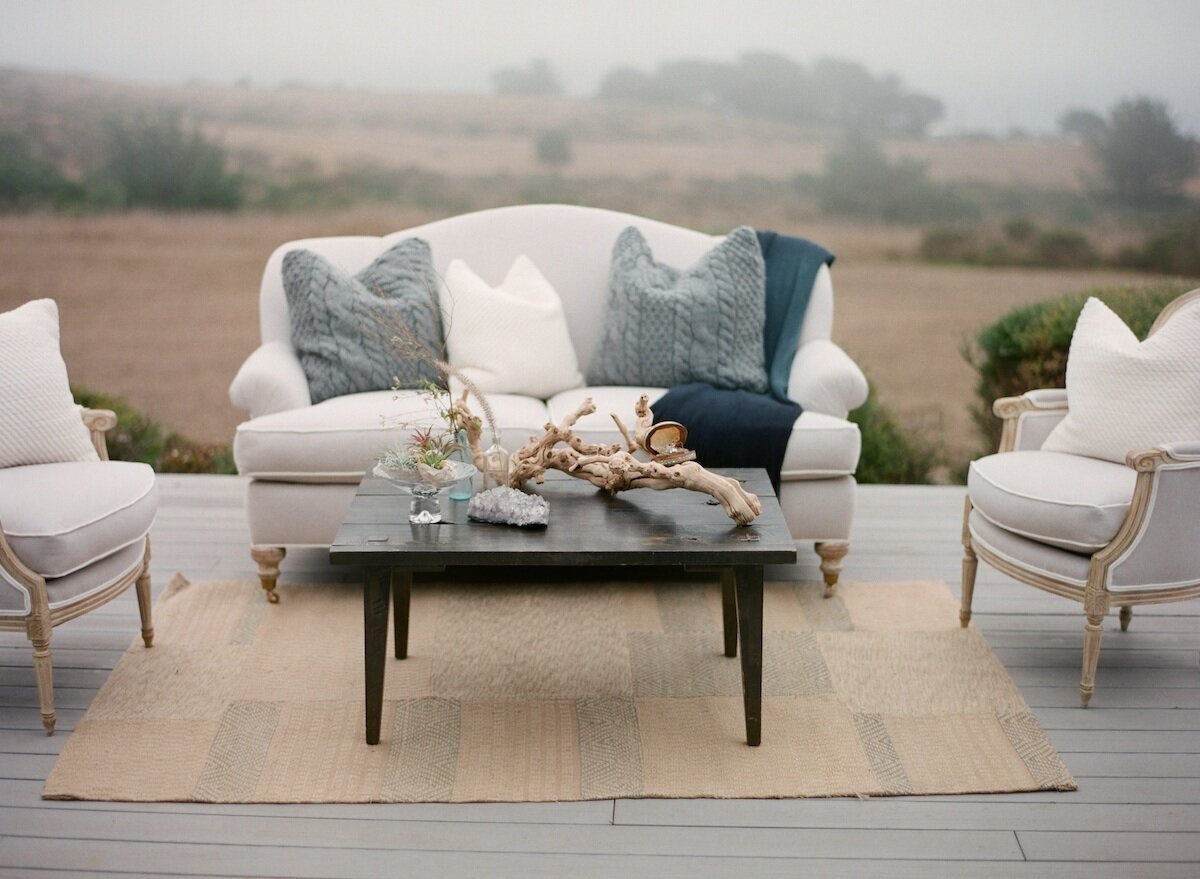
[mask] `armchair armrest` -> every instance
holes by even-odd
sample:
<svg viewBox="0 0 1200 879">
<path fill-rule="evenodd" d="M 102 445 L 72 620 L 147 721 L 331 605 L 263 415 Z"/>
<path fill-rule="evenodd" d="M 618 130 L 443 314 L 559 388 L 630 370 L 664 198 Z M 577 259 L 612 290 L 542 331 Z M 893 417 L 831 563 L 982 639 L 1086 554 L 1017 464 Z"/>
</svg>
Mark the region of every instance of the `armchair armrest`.
<svg viewBox="0 0 1200 879">
<path fill-rule="evenodd" d="M 117 425 L 118 419 L 115 413 L 110 410 L 85 408 L 81 406 L 80 411 L 81 418 L 91 434 L 91 440 L 101 460 L 109 460 L 106 443 L 105 433 Z"/>
<path fill-rule="evenodd" d="M 1051 431 L 1068 413 L 1066 389 L 1039 389 L 1029 391 L 1020 396 L 1001 398 L 993 403 L 993 413 L 1003 420 L 1003 429 L 998 452 L 1039 449 Z"/>
<path fill-rule="evenodd" d="M 1165 445 L 1151 450 L 1137 450 L 1129 452 L 1125 463 L 1138 473 L 1129 512 L 1117 534 L 1107 546 L 1093 557 L 1093 563 L 1103 574 L 1102 587 L 1110 592 L 1162 594 L 1168 590 L 1200 593 L 1200 519 L 1196 515 L 1196 498 L 1200 496 L 1200 440 Z"/>
<path fill-rule="evenodd" d="M 795 356 L 789 378 L 788 396 L 808 410 L 843 418 L 852 410 L 863 404 L 868 396 L 868 384 L 860 368 L 838 345 L 827 339 L 814 339 L 800 346 Z"/>
<path fill-rule="evenodd" d="M 236 374 L 229 391 L 231 402 L 238 408 L 249 410 L 251 417 L 255 418 L 272 413 L 311 406 L 311 398 L 306 377 L 294 350 L 287 342 L 274 341 L 263 344 L 250 355 Z"/>
</svg>

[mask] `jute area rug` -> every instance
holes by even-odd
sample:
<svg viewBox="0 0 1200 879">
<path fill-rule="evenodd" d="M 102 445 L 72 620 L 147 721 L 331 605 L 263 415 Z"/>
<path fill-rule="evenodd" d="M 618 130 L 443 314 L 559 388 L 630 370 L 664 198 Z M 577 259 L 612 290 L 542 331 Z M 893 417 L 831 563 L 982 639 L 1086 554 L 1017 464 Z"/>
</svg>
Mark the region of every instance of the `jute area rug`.
<svg viewBox="0 0 1200 879">
<path fill-rule="evenodd" d="M 723 657 L 719 586 L 714 582 L 631 582 L 418 584 L 413 590 L 409 659 L 388 659 L 381 744 L 364 744 L 361 590 L 353 584 L 281 587 L 281 604 L 267 605 L 256 583 L 190 583 L 178 576 L 155 607 L 156 646 L 147 651 L 138 642 L 124 655 L 65 746 L 45 785 L 43 797 L 137 801 L 266 802 L 540 801 L 641 797 L 786 797 L 963 793 L 1074 789 L 1074 782 L 1000 662 L 975 628 L 960 630 L 955 601 L 942 583 L 843 583 L 828 601 L 817 584 L 767 583 L 765 598 L 763 735 L 758 749 L 745 745 L 739 660 Z"/>
</svg>

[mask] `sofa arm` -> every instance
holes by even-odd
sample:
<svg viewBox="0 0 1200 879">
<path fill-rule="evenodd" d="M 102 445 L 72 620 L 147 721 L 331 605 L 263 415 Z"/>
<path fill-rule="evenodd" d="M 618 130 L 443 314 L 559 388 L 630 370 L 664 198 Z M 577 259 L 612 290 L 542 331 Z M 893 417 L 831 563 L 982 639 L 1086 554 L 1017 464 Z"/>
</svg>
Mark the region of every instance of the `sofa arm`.
<svg viewBox="0 0 1200 879">
<path fill-rule="evenodd" d="M 1046 438 L 1068 412 L 1066 389 L 1039 389 L 1029 391 L 1018 397 L 998 398 L 993 405 L 993 413 L 1003 420 L 1003 429 L 998 452 L 1040 449 Z"/>
<path fill-rule="evenodd" d="M 251 417 L 255 418 L 272 413 L 311 406 L 311 398 L 306 377 L 294 351 L 288 343 L 282 341 L 266 342 L 250 355 L 239 370 L 230 387 L 229 393 L 231 401 L 238 408 L 249 410 Z"/>
<path fill-rule="evenodd" d="M 868 384 L 860 368 L 839 346 L 827 339 L 814 339 L 801 346 L 796 353 L 789 378 L 788 395 L 807 410 L 844 418 L 852 410 L 864 404 L 868 394 Z"/>
</svg>

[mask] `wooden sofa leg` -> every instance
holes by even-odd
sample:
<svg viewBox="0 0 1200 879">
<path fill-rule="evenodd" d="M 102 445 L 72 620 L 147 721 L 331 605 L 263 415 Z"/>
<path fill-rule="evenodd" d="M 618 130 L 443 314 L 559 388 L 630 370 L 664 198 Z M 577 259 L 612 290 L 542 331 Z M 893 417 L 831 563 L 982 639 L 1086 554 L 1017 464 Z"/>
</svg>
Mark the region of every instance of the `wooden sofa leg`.
<svg viewBox="0 0 1200 879">
<path fill-rule="evenodd" d="M 1080 690 L 1080 701 L 1082 707 L 1087 708 L 1094 691 L 1094 683 L 1101 643 L 1104 613 L 1088 613 L 1085 631 Z"/>
<path fill-rule="evenodd" d="M 56 722 L 56 716 L 54 705 L 52 662 L 49 637 L 33 639 L 34 653 L 33 655 L 36 681 L 40 700 L 42 722 L 47 736 L 54 733 Z"/>
<path fill-rule="evenodd" d="M 978 563 L 976 553 L 968 541 L 964 546 L 964 554 L 962 564 L 960 623 L 961 627 L 966 628 L 970 623 L 972 612 L 973 593 L 976 577 Z"/>
<path fill-rule="evenodd" d="M 142 636 L 145 647 L 150 648 L 153 644 L 154 632 L 152 622 L 152 607 L 151 580 L 149 569 L 151 554 L 149 539 L 147 539 L 146 551 L 143 563 L 143 567 L 136 581 L 135 587 L 139 609 Z"/>
<path fill-rule="evenodd" d="M 282 547 L 260 546 L 251 546 L 251 557 L 258 564 L 258 573 L 262 587 L 266 591 L 268 602 L 273 603 L 278 603 L 279 597 L 275 590 L 280 571 L 278 566 L 286 554 L 286 549 Z"/>
<path fill-rule="evenodd" d="M 1133 615 L 1133 605 L 1125 605 L 1120 608 L 1119 617 L 1120 627 L 1121 631 L 1127 631 Z"/>
<path fill-rule="evenodd" d="M 821 559 L 820 568 L 824 578 L 825 588 L 824 597 L 828 598 L 833 595 L 840 575 L 843 560 L 849 550 L 849 543 L 844 541 L 815 542 L 815 549 Z"/>
</svg>

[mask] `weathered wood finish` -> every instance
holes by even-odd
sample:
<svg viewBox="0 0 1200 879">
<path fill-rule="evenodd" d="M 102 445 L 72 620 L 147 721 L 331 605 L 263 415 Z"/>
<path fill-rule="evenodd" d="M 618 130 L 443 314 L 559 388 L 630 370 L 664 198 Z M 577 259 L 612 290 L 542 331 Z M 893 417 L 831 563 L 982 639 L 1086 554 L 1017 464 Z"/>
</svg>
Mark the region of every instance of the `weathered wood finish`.
<svg viewBox="0 0 1200 879">
<path fill-rule="evenodd" d="M 391 572 L 391 582 L 394 625 L 394 654 L 396 659 L 405 659 L 407 655 L 412 574 L 411 570 L 400 568 L 393 568 Z"/>
<path fill-rule="evenodd" d="M 148 536 L 144 540 L 145 549 L 141 564 L 106 587 L 59 607 L 51 608 L 45 579 L 29 568 L 16 556 L 0 527 L 0 570 L 27 590 L 30 596 L 30 613 L 23 617 L 0 617 L 0 631 L 24 631 L 33 645 L 33 660 L 40 701 L 42 724 L 47 735 L 53 734 L 57 721 L 54 703 L 52 657 L 50 642 L 53 628 L 83 615 L 107 603 L 136 583 L 143 639 L 146 647 L 152 646 L 153 632 L 151 617 L 150 576 L 151 542 Z M 101 460 L 108 460 L 105 432 L 117 424 L 117 418 L 112 411 L 81 408 L 81 418 L 90 431 L 92 441 Z"/>
<path fill-rule="evenodd" d="M 764 564 L 790 564 L 796 561 L 796 548 L 763 470 L 728 470 L 713 475 L 762 495 L 762 515 L 750 526 L 734 526 L 700 495 L 684 492 L 644 492 L 616 498 L 585 483 L 563 478 L 552 479 L 538 489 L 551 505 L 550 525 L 540 529 L 522 529 L 468 522 L 465 503 L 441 498 L 443 523 L 416 526 L 407 522 L 407 498 L 388 481 L 374 478 L 363 481 L 329 550 L 332 563 L 364 566 L 364 648 L 367 673 L 367 742 L 377 744 L 386 648 L 387 600 L 378 598 L 376 581 L 390 571 L 393 590 L 400 583 L 396 605 L 396 658 L 407 656 L 408 596 L 413 570 L 431 567 L 569 567 L 597 565 L 690 568 L 710 566 L 733 572 L 736 610 L 732 611 L 724 578 L 726 655 L 736 655 L 735 625 L 740 629 L 748 743 L 759 745 L 761 724 L 762 570 Z"/>
</svg>

